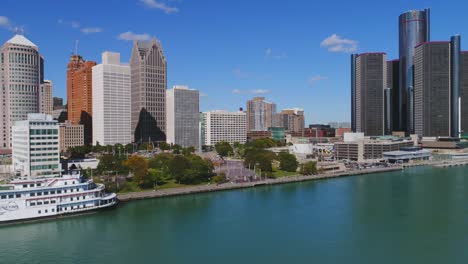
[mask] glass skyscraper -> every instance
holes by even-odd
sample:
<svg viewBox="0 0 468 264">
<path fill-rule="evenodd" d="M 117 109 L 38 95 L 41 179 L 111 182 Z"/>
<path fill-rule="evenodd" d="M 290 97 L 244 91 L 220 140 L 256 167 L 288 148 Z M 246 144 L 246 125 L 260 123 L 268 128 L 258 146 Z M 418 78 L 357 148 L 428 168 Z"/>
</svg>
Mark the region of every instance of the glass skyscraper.
<svg viewBox="0 0 468 264">
<path fill-rule="evenodd" d="M 414 69 L 414 63 L 413 59 L 415 54 L 415 47 L 422 43 L 430 41 L 430 9 L 423 9 L 425 10 L 409 11 L 399 16 L 399 37 L 400 71 L 400 82 L 398 94 L 398 108 L 396 112 L 399 116 L 398 121 L 394 126 L 394 130 L 405 131 L 410 133 L 414 133 L 414 79 L 413 75 Z"/>
</svg>

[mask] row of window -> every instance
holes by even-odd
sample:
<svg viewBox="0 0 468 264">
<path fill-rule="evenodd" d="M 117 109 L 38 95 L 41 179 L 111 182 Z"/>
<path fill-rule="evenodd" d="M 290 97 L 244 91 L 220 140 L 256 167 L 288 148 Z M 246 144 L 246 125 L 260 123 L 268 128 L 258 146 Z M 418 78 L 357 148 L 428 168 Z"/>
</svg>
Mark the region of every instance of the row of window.
<svg viewBox="0 0 468 264">
<path fill-rule="evenodd" d="M 49 201 L 44 201 L 30 202 L 30 206 L 37 206 L 35 205 L 39 206 L 44 204 L 45 205 L 50 204 L 48 203 L 53 204 L 57 203 L 56 202 L 55 200 L 51 200 Z"/>
<path fill-rule="evenodd" d="M 50 165 L 39 165 L 31 166 L 31 170 L 41 170 L 54 169 L 58 169 L 58 164 L 54 164 Z"/>
<path fill-rule="evenodd" d="M 58 135 L 58 130 L 56 129 L 31 129 L 30 131 L 30 135 Z"/>
</svg>

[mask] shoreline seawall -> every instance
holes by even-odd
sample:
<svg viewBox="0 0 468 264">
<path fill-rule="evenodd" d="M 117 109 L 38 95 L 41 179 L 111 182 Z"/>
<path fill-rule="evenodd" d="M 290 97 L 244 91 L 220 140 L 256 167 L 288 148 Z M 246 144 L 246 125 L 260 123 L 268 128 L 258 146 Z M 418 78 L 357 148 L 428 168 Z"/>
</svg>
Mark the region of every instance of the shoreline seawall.
<svg viewBox="0 0 468 264">
<path fill-rule="evenodd" d="M 328 179 L 342 177 L 347 177 L 368 174 L 389 172 L 402 170 L 402 167 L 389 167 L 387 168 L 379 168 L 333 173 L 305 176 L 293 176 L 274 179 L 268 179 L 254 182 L 238 183 L 226 183 L 217 185 L 213 184 L 194 186 L 160 190 L 153 190 L 137 192 L 118 194 L 118 198 L 121 202 L 125 202 L 134 200 L 138 200 L 178 196 L 202 193 L 224 191 L 256 187 L 260 186 L 284 184 L 291 183 L 309 181 Z"/>
</svg>

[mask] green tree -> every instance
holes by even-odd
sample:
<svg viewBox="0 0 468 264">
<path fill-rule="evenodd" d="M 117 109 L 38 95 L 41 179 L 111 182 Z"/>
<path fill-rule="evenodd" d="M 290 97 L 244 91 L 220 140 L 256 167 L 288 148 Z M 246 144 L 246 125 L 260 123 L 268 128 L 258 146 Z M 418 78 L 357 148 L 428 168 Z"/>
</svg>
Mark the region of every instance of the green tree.
<svg viewBox="0 0 468 264">
<path fill-rule="evenodd" d="M 248 144 L 249 147 L 257 148 L 259 149 L 263 149 L 275 147 L 277 146 L 277 142 L 274 140 L 270 138 L 258 138 L 260 139 L 256 139 L 249 143 Z"/>
<path fill-rule="evenodd" d="M 175 154 L 180 154 L 182 149 L 183 148 L 179 145 L 176 144 L 172 145 L 171 150 L 172 148 L 172 153 Z"/>
<path fill-rule="evenodd" d="M 300 169 L 300 173 L 303 175 L 308 175 L 317 174 L 317 163 L 314 161 L 308 161 L 301 165 Z"/>
<path fill-rule="evenodd" d="M 134 151 L 134 147 L 132 143 L 128 143 L 130 144 L 126 144 L 125 147 L 125 151 L 128 153 L 133 153 Z"/>
<path fill-rule="evenodd" d="M 159 148 L 164 151 L 166 150 L 170 150 L 171 148 L 171 146 L 165 142 L 161 142 L 160 144 L 159 142 Z"/>
<path fill-rule="evenodd" d="M 182 149 L 182 153 L 184 156 L 188 156 L 194 153 L 195 153 L 195 147 L 191 146 L 190 147 L 184 148 Z"/>
<path fill-rule="evenodd" d="M 219 156 L 223 157 L 223 158 L 233 153 L 233 149 L 231 145 L 228 142 L 222 141 L 215 144 L 215 149 Z"/>
<path fill-rule="evenodd" d="M 85 146 L 82 146 L 70 147 L 67 151 L 69 155 L 72 159 L 83 159 L 87 156 L 85 155 L 89 153 L 93 150 L 92 149 L 90 146 L 83 145 Z"/>
<path fill-rule="evenodd" d="M 282 153 L 279 153 L 278 157 L 280 164 L 280 169 L 284 171 L 291 172 L 296 172 L 298 166 L 298 162 L 295 156 L 292 154 L 284 152 L 280 152 Z"/>
<path fill-rule="evenodd" d="M 191 165 L 189 160 L 184 156 L 176 155 L 169 163 L 168 165 L 169 171 L 172 176 L 177 182 L 182 183 L 184 182 L 184 175 L 186 172 L 186 170 L 190 169 Z"/>
<path fill-rule="evenodd" d="M 154 156 L 153 158 L 149 159 L 148 165 L 150 169 L 151 168 L 158 169 L 163 171 L 168 174 L 169 174 L 169 165 L 172 160 L 174 157 L 175 156 L 169 153 L 161 153 L 159 154 Z"/>
<path fill-rule="evenodd" d="M 261 149 L 257 149 L 253 148 L 255 149 L 250 149 L 246 150 L 244 161 L 244 165 L 252 169 L 254 168 L 254 166 L 259 169 L 263 172 L 272 172 L 272 161 L 277 158 L 276 157 L 275 153 L 265 150 Z"/>
<path fill-rule="evenodd" d="M 152 183 L 150 177 L 148 177 L 148 161 L 144 158 L 140 156 L 136 155 L 133 155 L 128 158 L 124 163 L 125 166 L 129 168 L 129 170 L 133 172 L 133 176 L 134 180 L 139 186 L 144 187 L 148 187 L 148 185 L 152 186 Z"/>
<path fill-rule="evenodd" d="M 163 170 L 150 168 L 149 170 L 148 168 L 148 172 L 150 180 L 154 185 L 162 185 L 167 183 L 171 178 L 172 177 L 165 172 Z"/>
<path fill-rule="evenodd" d="M 99 157 L 99 163 L 97 168 L 98 174 L 100 174 L 111 171 L 115 171 L 116 167 L 114 156 L 110 154 L 104 154 Z"/>
<path fill-rule="evenodd" d="M 214 182 L 220 184 L 218 183 L 223 183 L 227 181 L 226 174 L 222 172 L 220 173 L 218 173 L 214 178 L 213 176 L 213 180 Z"/>
</svg>

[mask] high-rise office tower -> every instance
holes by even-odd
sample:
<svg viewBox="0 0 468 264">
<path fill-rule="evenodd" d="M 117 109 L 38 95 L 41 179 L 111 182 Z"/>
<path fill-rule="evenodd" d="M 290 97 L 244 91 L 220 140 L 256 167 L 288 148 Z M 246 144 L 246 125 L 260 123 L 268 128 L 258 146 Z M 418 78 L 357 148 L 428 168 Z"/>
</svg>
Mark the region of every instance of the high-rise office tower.
<svg viewBox="0 0 468 264">
<path fill-rule="evenodd" d="M 428 42 L 421 44 L 416 47 L 414 60 L 415 94 L 415 134 L 425 137 L 451 136 L 451 76 L 452 74 L 450 65 L 451 59 L 451 43 L 447 41 L 443 42 Z"/>
<path fill-rule="evenodd" d="M 168 90 L 166 94 L 166 116 L 167 114 L 166 127 L 167 143 L 179 145 L 183 147 L 191 147 L 199 148 L 199 127 L 200 123 L 199 102 L 199 90 L 190 89 L 185 86 L 174 86 L 173 89 Z"/>
<path fill-rule="evenodd" d="M 284 109 L 279 113 L 274 114 L 274 127 L 281 127 L 288 131 L 293 132 L 304 132 L 305 122 L 304 110 L 299 108 L 293 108 L 291 109 Z"/>
<path fill-rule="evenodd" d="M 15 121 L 26 120 L 29 113 L 39 113 L 39 90 L 41 83 L 41 57 L 37 46 L 22 35 L 17 34 L 3 45 L 0 49 L 0 64 L 2 71 L 0 77 L 1 86 L 3 91 L 0 94 L 0 117 L 2 125 L 0 127 L 0 148 L 7 149 L 11 149 L 11 127 Z"/>
<path fill-rule="evenodd" d="M 80 56 L 75 54 L 70 57 L 67 70 L 67 93 L 68 119 L 74 124 L 84 124 L 84 142 L 87 146 L 92 143 L 92 67 L 96 65 L 96 62 L 92 61 L 86 61 Z"/>
<path fill-rule="evenodd" d="M 356 108 L 355 104 L 356 100 L 356 88 L 355 86 L 356 82 L 355 77 L 356 79 L 356 64 L 355 64 L 358 54 L 351 54 L 351 75 L 350 73 L 351 79 L 351 131 L 356 132 L 356 111 L 355 113 Z"/>
<path fill-rule="evenodd" d="M 387 65 L 385 53 L 364 53 L 353 57 L 355 60 L 352 64 L 355 76 L 351 79 L 356 81 L 352 86 L 354 89 L 354 99 L 352 112 L 356 114 L 352 119 L 354 123 L 351 127 L 354 127 L 356 132 L 362 132 L 367 136 L 377 136 L 385 134 L 384 90 L 387 86 Z"/>
<path fill-rule="evenodd" d="M 154 39 L 148 42 L 140 41 L 135 41 L 133 47 L 130 64 L 131 70 L 131 127 L 134 138 L 134 142 L 138 143 L 147 142 L 160 142 L 166 140 L 165 134 L 166 126 L 166 106 L 165 102 L 166 98 L 167 80 L 167 65 L 161 43 Z"/>
<path fill-rule="evenodd" d="M 460 137 L 460 117 L 460 105 L 461 101 L 460 94 L 460 75 L 461 71 L 460 66 L 461 40 L 461 35 L 451 36 L 450 45 L 450 70 L 451 74 L 450 79 L 450 127 L 450 135 L 453 137 Z"/>
<path fill-rule="evenodd" d="M 394 112 L 400 116 L 397 119 L 398 123 L 394 125 L 394 130 L 403 131 L 410 133 L 414 132 L 414 81 L 413 77 L 414 65 L 413 58 L 415 54 L 415 46 L 421 43 L 428 42 L 430 39 L 430 9 L 425 9 L 423 10 L 417 10 L 404 13 L 399 16 L 399 40 L 400 82 L 398 94 L 398 109 Z"/>
<path fill-rule="evenodd" d="M 53 109 L 53 95 L 52 97 L 53 91 L 53 85 L 52 81 L 48 80 L 44 80 L 44 82 L 40 85 L 39 94 L 39 112 L 45 114 L 52 115 Z"/>
<path fill-rule="evenodd" d="M 385 91 L 385 134 L 391 134 L 394 130 L 394 124 L 398 124 L 398 120 L 399 116 L 395 111 L 398 107 L 399 96 L 398 92 L 399 88 L 399 60 L 393 60 L 391 61 L 387 61 L 387 85 Z"/>
<path fill-rule="evenodd" d="M 130 66 L 121 64 L 120 59 L 120 53 L 104 52 L 102 55 L 102 63 L 97 65 L 92 68 L 92 107 L 93 111 L 92 115 L 93 119 L 93 144 L 108 145 L 114 145 L 118 143 L 124 145 L 132 142 L 131 127 L 131 105 L 130 92 L 131 88 L 130 75 Z"/>
<path fill-rule="evenodd" d="M 273 126 L 273 119 L 276 112 L 276 104 L 266 101 L 264 97 L 255 97 L 251 100 L 247 100 L 247 131 L 268 131 L 268 127 L 269 128 Z"/>
<path fill-rule="evenodd" d="M 461 133 L 464 137 L 468 136 L 468 51 L 461 51 L 460 56 L 460 95 L 461 99 L 460 108 L 460 127 Z"/>
</svg>

